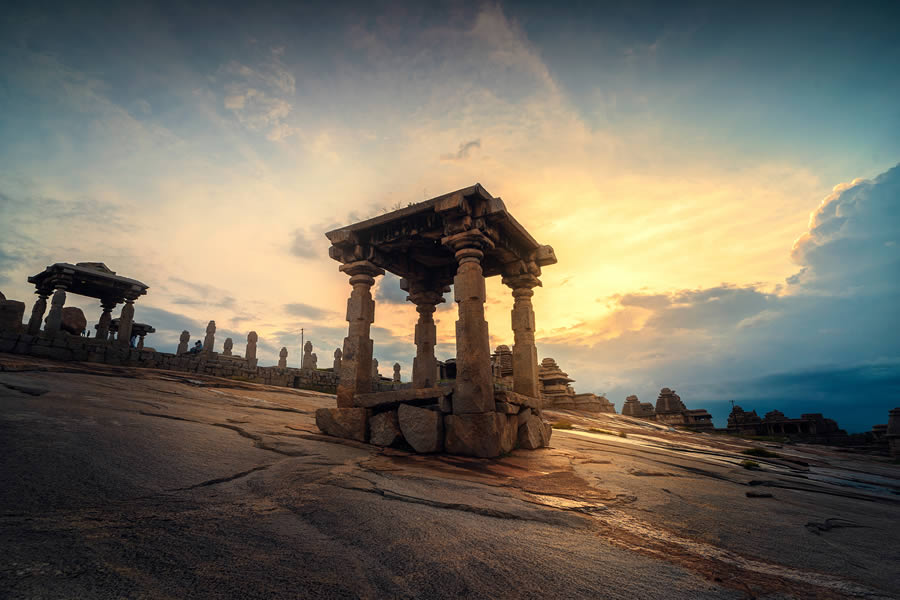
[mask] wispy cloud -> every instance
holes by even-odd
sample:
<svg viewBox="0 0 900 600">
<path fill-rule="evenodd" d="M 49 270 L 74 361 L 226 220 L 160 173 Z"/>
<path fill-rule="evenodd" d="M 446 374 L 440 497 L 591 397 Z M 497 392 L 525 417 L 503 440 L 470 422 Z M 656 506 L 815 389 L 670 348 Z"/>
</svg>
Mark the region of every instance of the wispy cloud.
<svg viewBox="0 0 900 600">
<path fill-rule="evenodd" d="M 481 145 L 480 139 L 476 139 L 461 143 L 456 153 L 454 154 L 442 154 L 440 158 L 442 161 L 451 162 L 464 160 L 468 158 L 474 149 L 480 149 Z"/>
</svg>

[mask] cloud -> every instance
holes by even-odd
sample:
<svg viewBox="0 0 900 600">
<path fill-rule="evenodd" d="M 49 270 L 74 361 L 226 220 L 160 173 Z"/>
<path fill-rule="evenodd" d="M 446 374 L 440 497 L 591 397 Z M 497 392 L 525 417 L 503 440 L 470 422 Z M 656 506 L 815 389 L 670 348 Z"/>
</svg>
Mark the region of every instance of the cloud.
<svg viewBox="0 0 900 600">
<path fill-rule="evenodd" d="M 306 304 L 297 302 L 299 303 L 293 303 L 285 304 L 283 308 L 288 313 L 294 316 L 316 320 L 324 319 L 335 316 L 334 312 Z"/>
<path fill-rule="evenodd" d="M 379 281 L 376 288 L 374 299 L 378 302 L 382 302 L 390 304 L 407 304 L 407 297 L 408 293 L 400 288 L 400 278 L 392 273 L 386 273 Z"/>
<path fill-rule="evenodd" d="M 443 161 L 451 162 L 464 160 L 468 158 L 473 150 L 481 147 L 481 139 L 474 139 L 460 144 L 456 154 L 442 154 L 440 158 Z"/>
<path fill-rule="evenodd" d="M 302 229 L 296 229 L 291 233 L 291 237 L 289 249 L 290 254 L 298 258 L 313 259 L 321 257 L 320 249 L 321 243 L 316 244 L 317 238 L 313 238 L 309 231 Z"/>
<path fill-rule="evenodd" d="M 861 179 L 836 186 L 811 215 L 808 229 L 795 242 L 791 251 L 791 259 L 803 268 L 787 281 L 806 290 L 833 293 L 869 293 L 891 287 L 895 287 L 900 278 L 900 164 L 870 181 Z"/>
</svg>

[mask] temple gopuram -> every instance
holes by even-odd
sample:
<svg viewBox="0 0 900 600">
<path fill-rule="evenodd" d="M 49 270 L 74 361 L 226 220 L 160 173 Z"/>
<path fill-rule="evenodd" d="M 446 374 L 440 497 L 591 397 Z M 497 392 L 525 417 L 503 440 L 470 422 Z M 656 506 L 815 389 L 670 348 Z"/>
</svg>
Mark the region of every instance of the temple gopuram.
<svg viewBox="0 0 900 600">
<path fill-rule="evenodd" d="M 535 448 L 548 445 L 552 428 L 542 420 L 540 387 L 535 339 L 535 318 L 531 300 L 534 288 L 540 286 L 541 268 L 558 262 L 551 247 L 539 244 L 508 211 L 502 200 L 492 196 L 479 184 L 326 233 L 330 257 L 342 264 L 339 270 L 347 275 L 352 289 L 347 305 L 348 336 L 344 339 L 336 407 L 317 410 L 316 423 L 324 433 L 384 445 L 406 444 L 418 452 L 439 452 L 488 457 L 495 457 L 516 447 Z M 376 314 L 370 287 L 387 271 L 401 277 L 401 287 L 419 314 L 414 337 L 416 348 L 411 389 L 372 393 L 373 342 L 369 333 Z M 512 293 L 512 328 L 514 332 L 512 390 L 495 390 L 487 323 L 484 316 L 485 277 L 499 276 Z M 442 303 L 451 283 L 457 304 L 455 378 L 452 385 L 438 385 L 440 375 L 434 349 L 437 334 L 433 318 L 436 305 Z"/>
</svg>

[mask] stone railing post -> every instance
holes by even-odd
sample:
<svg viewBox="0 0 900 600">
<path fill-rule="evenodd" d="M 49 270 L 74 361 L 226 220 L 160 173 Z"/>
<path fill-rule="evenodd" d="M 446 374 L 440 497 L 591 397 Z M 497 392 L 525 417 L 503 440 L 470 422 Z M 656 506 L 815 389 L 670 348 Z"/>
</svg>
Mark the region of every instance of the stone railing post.
<svg viewBox="0 0 900 600">
<path fill-rule="evenodd" d="M 206 334 L 203 345 L 202 352 L 206 353 L 210 353 L 214 352 L 215 337 L 216 329 L 216 325 L 214 320 L 210 320 L 206 329 Z"/>
<path fill-rule="evenodd" d="M 514 304 L 511 314 L 512 327 L 514 334 L 514 346 L 512 351 L 513 373 L 513 390 L 517 393 L 536 398 L 540 397 L 539 392 L 538 364 L 535 340 L 535 317 L 532 304 L 533 288 L 541 285 L 540 279 L 531 274 L 523 274 L 503 278 L 503 283 L 511 288 L 514 299 Z"/>
<path fill-rule="evenodd" d="M 485 283 L 481 261 L 484 256 L 483 249 L 494 246 L 491 240 L 478 229 L 471 229 L 443 238 L 442 243 L 454 251 L 458 266 L 454 282 L 454 296 L 458 306 L 458 319 L 456 323 L 456 381 L 452 404 L 453 414 L 483 413 L 495 410 L 490 354 L 488 326 L 484 316 L 484 304 L 486 300 Z"/>
<path fill-rule="evenodd" d="M 249 368 L 255 369 L 257 365 L 256 351 L 257 349 L 258 335 L 255 331 L 251 331 L 248 335 L 245 353 L 245 359 L 247 360 Z"/>
<path fill-rule="evenodd" d="M 134 298 L 126 298 L 120 314 L 118 327 L 117 340 L 119 344 L 126 347 L 130 346 L 130 341 L 132 330 L 134 311 Z"/>
<path fill-rule="evenodd" d="M 51 301 L 51 307 L 45 323 L 45 332 L 51 335 L 55 335 L 61 331 L 62 317 L 62 312 L 66 299 L 66 286 L 57 282 Z"/>
<path fill-rule="evenodd" d="M 99 339 L 106 341 L 109 336 L 109 331 L 110 323 L 112 319 L 111 314 L 117 303 L 112 300 L 102 300 L 101 303 L 102 312 L 98 323 L 96 337 Z"/>
<path fill-rule="evenodd" d="M 348 335 L 344 340 L 341 361 L 340 379 L 337 388 L 337 407 L 353 407 L 355 394 L 367 393 L 372 391 L 372 371 L 373 343 L 370 337 L 370 325 L 374 322 L 375 304 L 371 294 L 371 288 L 375 281 L 374 276 L 384 275 L 384 270 L 367 261 L 357 261 L 340 266 L 340 270 L 349 275 L 352 292 L 348 300 L 346 318 L 349 324 Z"/>
<path fill-rule="evenodd" d="M 181 334 L 180 333 L 179 343 L 176 350 L 176 355 L 180 355 L 184 354 L 188 352 L 188 346 L 190 339 L 190 334 L 187 330 L 183 330 Z"/>
<path fill-rule="evenodd" d="M 37 335 L 40 331 L 47 305 L 47 300 L 50 292 L 37 290 L 38 298 L 34 304 L 27 328 L 27 333 L 31 335 Z"/>
</svg>

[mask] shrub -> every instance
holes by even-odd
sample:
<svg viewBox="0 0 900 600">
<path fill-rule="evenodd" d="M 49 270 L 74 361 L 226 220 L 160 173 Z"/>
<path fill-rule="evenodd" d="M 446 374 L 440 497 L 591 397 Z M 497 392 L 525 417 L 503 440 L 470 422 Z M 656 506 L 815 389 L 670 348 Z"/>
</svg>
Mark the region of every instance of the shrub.
<svg viewBox="0 0 900 600">
<path fill-rule="evenodd" d="M 740 463 L 743 468 L 750 470 L 755 470 L 760 469 L 760 464 L 754 461 L 750 460 L 744 460 Z"/>
<path fill-rule="evenodd" d="M 552 424 L 553 429 L 571 430 L 573 427 L 573 423 L 566 421 L 558 421 Z"/>
</svg>

